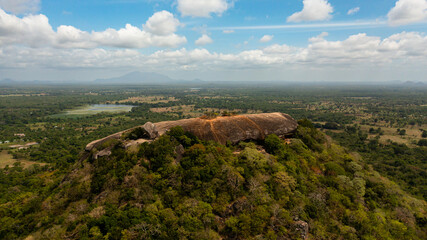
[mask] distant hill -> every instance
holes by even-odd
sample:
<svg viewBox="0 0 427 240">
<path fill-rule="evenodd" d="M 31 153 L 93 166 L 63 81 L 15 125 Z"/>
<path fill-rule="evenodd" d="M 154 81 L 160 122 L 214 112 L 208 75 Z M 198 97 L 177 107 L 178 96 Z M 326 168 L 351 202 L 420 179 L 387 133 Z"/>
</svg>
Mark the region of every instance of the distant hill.
<svg viewBox="0 0 427 240">
<path fill-rule="evenodd" d="M 407 81 L 403 83 L 404 85 L 413 86 L 423 86 L 426 84 L 420 81 L 416 82 L 412 81 Z"/>
<path fill-rule="evenodd" d="M 95 80 L 96 83 L 113 84 L 162 84 L 174 82 L 175 81 L 167 76 L 161 74 L 150 72 L 142 72 L 136 71 L 124 75 L 119 77 L 110 78 L 104 79 L 99 79 Z"/>
</svg>

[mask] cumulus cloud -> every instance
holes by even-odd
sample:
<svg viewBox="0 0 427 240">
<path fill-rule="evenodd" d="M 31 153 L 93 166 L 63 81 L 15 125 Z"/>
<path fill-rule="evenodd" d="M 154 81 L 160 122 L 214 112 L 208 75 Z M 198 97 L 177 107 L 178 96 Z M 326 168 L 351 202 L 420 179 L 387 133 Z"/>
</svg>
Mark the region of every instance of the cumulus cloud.
<svg viewBox="0 0 427 240">
<path fill-rule="evenodd" d="M 40 0 L 0 0 L 0 8 L 8 12 L 10 12 L 16 14 L 32 13 L 36 12 L 40 10 Z"/>
<path fill-rule="evenodd" d="M 356 8 L 351 8 L 353 9 L 348 10 L 347 15 L 353 15 L 359 12 L 360 11 L 360 7 L 354 7 Z"/>
<path fill-rule="evenodd" d="M 91 40 L 96 43 L 100 46 L 106 46 L 124 48 L 144 48 L 153 46 L 162 47 L 176 47 L 183 44 L 187 42 L 186 38 L 175 34 L 161 35 L 156 35 L 145 31 L 141 29 L 130 24 L 126 24 L 125 28 L 119 29 L 120 30 L 112 29 L 108 29 L 102 32 L 91 32 Z"/>
<path fill-rule="evenodd" d="M 376 36 L 369 36 L 363 33 L 350 36 L 346 39 L 341 41 L 329 41 L 323 38 L 328 34 L 323 33 L 317 37 L 316 41 L 312 41 L 307 47 L 295 47 L 275 44 L 262 49 L 244 51 L 236 54 L 230 54 L 212 53 L 205 50 L 197 50 L 204 52 L 196 54 L 204 65 L 220 64 L 224 67 L 229 66 L 232 61 L 234 67 L 238 66 L 243 67 L 270 67 L 275 66 L 280 67 L 284 64 L 304 65 L 307 64 L 328 65 L 332 66 L 339 65 L 371 64 L 371 65 L 398 62 L 402 60 L 408 61 L 427 62 L 427 50 L 425 47 L 427 43 L 427 37 L 419 33 L 413 32 L 403 32 L 383 39 Z M 174 55 L 171 51 L 164 51 L 155 57 L 168 55 L 170 60 L 174 58 L 173 62 L 198 65 L 200 62 L 185 60 L 186 59 L 195 59 L 195 53 L 192 51 L 187 51 L 176 50 Z"/>
<path fill-rule="evenodd" d="M 74 48 L 116 47 L 123 48 L 143 48 L 152 46 L 163 47 L 176 47 L 187 42 L 186 37 L 178 35 L 174 33 L 180 24 L 178 20 L 174 18 L 172 14 L 166 11 L 158 12 L 148 19 L 143 29 L 127 24 L 125 27 L 118 30 L 110 28 L 100 32 L 88 32 L 80 30 L 72 26 L 68 26 L 60 25 L 55 32 L 51 26 L 47 17 L 41 14 L 37 15 L 30 15 L 20 18 L 7 13 L 0 9 L 0 45 L 22 44 L 32 47 L 39 47 Z"/>
<path fill-rule="evenodd" d="M 427 0 L 398 0 L 393 8 L 389 11 L 388 16 L 388 20 L 390 24 L 394 26 L 403 25 L 419 22 L 427 20 Z"/>
<path fill-rule="evenodd" d="M 294 22 L 313 21 L 317 21 L 328 20 L 332 18 L 333 8 L 330 3 L 326 0 L 303 0 L 303 4 L 304 6 L 302 10 L 303 11 L 297 12 L 287 18 L 288 23 L 289 22 Z"/>
<path fill-rule="evenodd" d="M 224 12 L 230 7 L 230 3 L 227 2 L 227 0 L 178 0 L 177 3 L 177 8 L 179 12 L 180 12 L 182 16 L 201 17 L 210 17 L 212 13 L 219 15 L 220 15 Z"/>
<path fill-rule="evenodd" d="M 213 43 L 213 41 L 207 34 L 203 34 L 200 38 L 195 41 L 195 44 L 198 45 L 205 45 Z"/>
<path fill-rule="evenodd" d="M 409 64 L 427 64 L 427 50 L 425 47 L 427 43 L 427 37 L 419 33 L 413 32 L 403 32 L 383 39 L 376 36 L 369 36 L 363 33 L 350 36 L 346 39 L 341 41 L 329 41 L 323 38 L 328 34 L 323 33 L 317 37 L 315 41 L 311 41 L 309 45 L 305 47 L 295 47 L 287 45 L 280 45 L 276 44 L 260 49 L 249 50 L 234 54 L 230 54 L 211 52 L 205 49 L 187 50 L 188 49 L 170 50 L 165 50 L 159 51 L 143 58 L 158 67 L 163 67 L 181 69 L 195 69 L 199 70 L 210 69 L 222 70 L 227 69 L 237 69 L 282 68 L 285 66 L 308 66 L 312 67 L 321 66 L 352 68 L 358 66 L 366 66 L 370 67 L 377 66 L 402 66 L 402 62 Z"/>
<path fill-rule="evenodd" d="M 162 36 L 166 35 L 171 34 L 177 31 L 178 26 L 180 26 L 180 23 L 178 19 L 174 18 L 173 14 L 167 11 L 160 11 L 162 12 L 157 12 L 152 16 L 148 19 L 144 27 L 147 31 L 157 35 L 162 35 Z"/>
<path fill-rule="evenodd" d="M 266 43 L 271 41 L 274 37 L 273 35 L 264 35 L 259 41 L 262 43 Z"/>
<path fill-rule="evenodd" d="M 26 44 L 32 47 L 35 47 L 48 44 L 52 44 L 54 40 L 55 33 L 50 25 L 47 17 L 43 15 L 31 15 L 20 18 L 13 15 L 7 13 L 0 8 L 0 45 L 9 44 Z"/>
<path fill-rule="evenodd" d="M 139 66 L 142 62 L 142 55 L 137 50 L 127 49 L 108 49 L 108 50 L 99 48 L 93 49 L 65 49 L 43 48 L 33 48 L 18 46 L 5 46 L 0 52 L 0 66 L 4 67 L 17 68 L 43 67 L 64 69 L 65 68 L 118 68 L 130 66 L 133 67 Z"/>
<path fill-rule="evenodd" d="M 275 44 L 259 49 L 248 50 L 233 54 L 211 52 L 204 48 L 191 50 L 183 48 L 175 50 L 160 50 L 152 54 L 146 55 L 132 49 L 67 49 L 63 48 L 57 49 L 47 47 L 35 48 L 12 45 L 0 47 L 0 67 L 14 67 L 47 66 L 51 68 L 99 68 L 146 67 L 158 71 L 169 71 L 174 69 L 185 70 L 204 70 L 209 69 L 217 71 L 239 69 L 283 69 L 283 67 L 328 67 L 337 69 L 341 66 L 345 69 L 352 69 L 358 66 L 365 66 L 372 68 L 379 66 L 389 66 L 393 68 L 400 68 L 416 64 L 427 65 L 427 36 L 416 32 L 402 32 L 383 39 L 376 36 L 369 36 L 363 33 L 350 36 L 346 39 L 341 41 L 329 41 L 325 39 L 326 33 L 310 39 L 310 43 L 304 47 L 298 47 Z M 74 30 L 64 29 L 73 33 Z M 76 38 L 80 37 L 77 33 Z"/>
</svg>

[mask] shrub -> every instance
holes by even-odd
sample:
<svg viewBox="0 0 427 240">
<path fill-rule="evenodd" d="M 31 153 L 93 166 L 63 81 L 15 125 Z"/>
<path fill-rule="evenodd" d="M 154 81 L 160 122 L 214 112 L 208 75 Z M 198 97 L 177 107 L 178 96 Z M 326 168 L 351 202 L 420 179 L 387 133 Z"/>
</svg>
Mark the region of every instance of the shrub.
<svg viewBox="0 0 427 240">
<path fill-rule="evenodd" d="M 343 167 L 342 167 L 338 164 L 333 162 L 329 162 L 325 164 L 326 172 L 327 175 L 337 176 L 338 175 L 346 175 L 346 173 Z"/>
<path fill-rule="evenodd" d="M 265 139 L 264 143 L 266 151 L 271 154 L 276 154 L 283 150 L 284 149 L 284 145 L 282 141 L 277 135 L 273 134 L 270 135 L 265 138 Z"/>
<path fill-rule="evenodd" d="M 427 139 L 422 139 L 418 141 L 418 145 L 421 146 L 427 146 Z"/>
<path fill-rule="evenodd" d="M 143 138 L 150 138 L 150 136 L 149 134 L 144 128 L 138 127 L 127 134 L 126 139 L 135 140 Z"/>
</svg>

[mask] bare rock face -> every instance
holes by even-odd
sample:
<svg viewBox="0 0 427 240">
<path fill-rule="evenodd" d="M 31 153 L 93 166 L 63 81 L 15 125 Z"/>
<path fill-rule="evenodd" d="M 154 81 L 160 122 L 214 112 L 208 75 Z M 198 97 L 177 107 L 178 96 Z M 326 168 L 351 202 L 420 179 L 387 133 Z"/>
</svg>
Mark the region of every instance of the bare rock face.
<svg viewBox="0 0 427 240">
<path fill-rule="evenodd" d="M 101 157 L 108 156 L 112 154 L 111 150 L 109 149 L 105 149 L 97 153 L 93 156 L 93 160 L 94 158 L 95 160 Z"/>
<path fill-rule="evenodd" d="M 122 135 L 123 134 L 128 131 L 122 131 L 120 132 L 119 132 L 101 139 L 96 140 L 86 145 L 85 150 L 89 152 L 93 149 L 112 139 L 120 139 Z"/>
<path fill-rule="evenodd" d="M 212 140 L 224 144 L 228 141 L 232 143 L 236 143 L 247 140 L 262 140 L 267 136 L 271 134 L 275 134 L 281 137 L 291 134 L 296 131 L 298 124 L 291 116 L 281 113 L 265 113 L 261 114 L 256 114 L 240 115 L 219 117 L 212 119 L 194 118 L 175 121 L 169 121 L 154 123 L 147 122 L 145 125 L 137 127 L 111 135 L 105 138 L 91 142 L 86 146 L 86 150 L 90 151 L 94 148 L 111 139 L 120 139 L 122 135 L 136 128 L 141 127 L 145 129 L 150 136 L 150 139 L 154 139 L 162 135 L 172 128 L 177 126 L 181 126 L 185 130 L 204 140 Z"/>
<path fill-rule="evenodd" d="M 271 134 L 275 134 L 279 136 L 284 136 L 293 133 L 297 128 L 298 124 L 293 118 L 286 114 L 280 113 L 267 113 L 263 114 L 256 114 L 219 117 L 212 119 L 207 119 L 197 118 L 155 123 L 159 133 L 161 135 L 173 127 L 180 126 L 185 130 L 204 140 L 212 140 L 224 144 L 228 141 L 235 143 L 247 140 L 262 140 L 267 136 Z"/>
<path fill-rule="evenodd" d="M 159 133 L 157 129 L 156 125 L 150 122 L 148 122 L 142 126 L 146 130 L 150 137 L 150 139 L 157 139 L 155 138 L 159 137 Z"/>
<path fill-rule="evenodd" d="M 294 227 L 295 225 L 295 231 L 297 231 L 302 239 L 306 239 L 308 238 L 309 228 L 309 224 L 307 222 L 300 220 L 296 222 L 295 221 Z"/>
</svg>

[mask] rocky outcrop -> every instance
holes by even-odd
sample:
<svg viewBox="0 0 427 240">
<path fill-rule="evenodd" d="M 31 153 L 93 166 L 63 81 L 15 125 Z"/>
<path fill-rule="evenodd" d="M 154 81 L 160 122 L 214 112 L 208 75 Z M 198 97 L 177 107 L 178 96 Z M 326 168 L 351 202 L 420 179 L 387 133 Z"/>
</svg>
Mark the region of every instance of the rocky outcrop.
<svg viewBox="0 0 427 240">
<path fill-rule="evenodd" d="M 95 159 L 95 160 L 101 157 L 108 156 L 110 156 L 112 153 L 110 149 L 105 149 L 99 152 L 94 155 L 93 154 L 93 159 Z"/>
<path fill-rule="evenodd" d="M 300 220 L 299 220 L 294 223 L 295 229 L 296 232 L 300 235 L 301 239 L 305 239 L 304 240 L 308 238 L 309 230 L 309 224 L 307 222 Z"/>
<path fill-rule="evenodd" d="M 115 139 L 120 139 L 123 134 L 129 131 L 130 130 L 125 130 L 127 131 L 122 131 L 111 135 L 104 138 L 93 141 L 90 143 L 86 145 L 85 150 L 89 152 L 93 149 L 100 146 L 104 143 L 110 140 Z"/>
<path fill-rule="evenodd" d="M 185 130 L 204 140 L 212 140 L 224 144 L 228 141 L 232 143 L 236 143 L 247 140 L 262 140 L 267 136 L 271 134 L 275 134 L 282 137 L 293 133 L 297 128 L 298 124 L 291 116 L 281 113 L 266 113 L 262 114 L 256 114 L 240 115 L 219 117 L 212 119 L 196 118 L 173 121 L 169 121 L 154 123 L 147 123 L 141 127 L 145 129 L 150 136 L 150 140 L 162 135 L 173 127 L 180 126 Z M 105 138 L 93 142 L 87 145 L 86 150 L 90 151 L 94 148 L 111 139 L 120 139 L 123 134 L 133 130 L 134 128 L 129 130 L 114 134 Z"/>
<path fill-rule="evenodd" d="M 157 139 L 155 138 L 159 137 L 159 133 L 157 128 L 156 125 L 150 122 L 147 122 L 147 123 L 143 125 L 143 127 L 146 131 L 149 136 L 150 139 Z"/>
<path fill-rule="evenodd" d="M 177 126 L 181 126 L 184 130 L 192 133 L 202 140 L 212 140 L 224 144 L 228 141 L 235 143 L 247 140 L 262 140 L 267 136 L 271 134 L 275 134 L 279 136 L 284 136 L 295 131 L 297 127 L 297 123 L 293 118 L 286 114 L 278 113 L 267 113 L 263 114 L 239 115 L 233 116 L 219 117 L 212 119 L 204 119 L 200 118 L 186 119 L 175 121 L 160 122 L 155 124 L 161 136 L 163 134 L 171 128 Z"/>
</svg>

